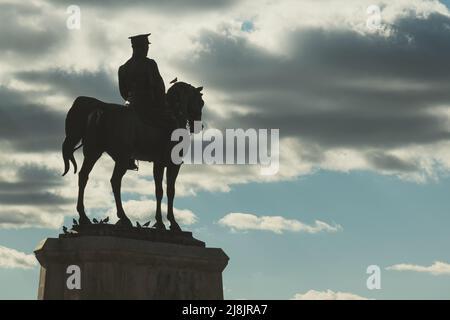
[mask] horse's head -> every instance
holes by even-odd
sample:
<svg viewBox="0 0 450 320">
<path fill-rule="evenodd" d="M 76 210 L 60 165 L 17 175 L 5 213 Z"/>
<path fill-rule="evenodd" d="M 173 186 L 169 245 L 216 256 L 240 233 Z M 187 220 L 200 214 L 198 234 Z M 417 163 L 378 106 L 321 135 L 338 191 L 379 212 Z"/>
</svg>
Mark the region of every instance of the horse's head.
<svg viewBox="0 0 450 320">
<path fill-rule="evenodd" d="M 204 104 L 203 97 L 202 99 L 203 94 L 200 92 L 204 89 L 201 87 L 196 88 L 192 87 L 192 95 L 189 105 L 188 103 L 188 108 L 187 112 L 188 116 L 188 122 L 191 133 L 195 132 L 194 131 L 195 125 L 194 127 L 194 122 L 200 122 L 201 124 L 202 115 L 202 111 Z M 201 125 L 200 130 L 203 129 L 203 125 Z"/>
<path fill-rule="evenodd" d="M 192 134 L 195 128 L 194 122 L 201 122 L 202 114 L 202 110 L 204 103 L 202 96 L 203 87 L 196 88 L 189 84 L 182 82 L 177 82 L 167 91 L 167 99 L 169 104 L 182 125 L 188 125 Z M 201 124 L 200 131 L 203 127 Z"/>
</svg>

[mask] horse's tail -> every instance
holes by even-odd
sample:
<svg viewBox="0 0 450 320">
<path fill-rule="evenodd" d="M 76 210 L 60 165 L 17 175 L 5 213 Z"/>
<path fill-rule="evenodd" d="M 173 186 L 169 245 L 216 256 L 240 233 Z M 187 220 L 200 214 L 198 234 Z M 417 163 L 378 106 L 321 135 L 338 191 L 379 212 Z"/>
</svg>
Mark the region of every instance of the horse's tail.
<svg viewBox="0 0 450 320">
<path fill-rule="evenodd" d="M 64 171 L 63 176 L 66 175 L 70 168 L 70 161 L 74 168 L 74 173 L 77 173 L 77 164 L 73 152 L 82 146 L 75 147 L 82 139 L 86 130 L 89 114 L 98 107 L 98 100 L 87 97 L 78 97 L 74 102 L 67 115 L 65 125 L 66 136 L 62 146 L 62 152 L 64 163 Z"/>
</svg>

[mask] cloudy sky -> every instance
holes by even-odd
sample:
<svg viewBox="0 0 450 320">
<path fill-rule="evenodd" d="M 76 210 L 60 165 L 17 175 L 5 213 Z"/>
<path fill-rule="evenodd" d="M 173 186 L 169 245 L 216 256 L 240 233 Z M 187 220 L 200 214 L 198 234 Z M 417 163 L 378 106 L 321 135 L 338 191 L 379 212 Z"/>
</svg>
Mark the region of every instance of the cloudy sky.
<svg viewBox="0 0 450 320">
<path fill-rule="evenodd" d="M 24 2 L 0 0 L 0 298 L 36 298 L 39 269 L 31 253 L 41 239 L 59 234 L 62 225 L 75 217 L 76 175 L 60 176 L 63 167 L 59 149 L 64 138 L 64 117 L 74 99 L 81 94 L 122 104 L 117 85 L 117 68 L 130 57 L 129 35 L 151 32 L 150 56 L 156 60 L 167 87 L 173 78 L 204 87 L 204 119 L 208 128 L 280 129 L 280 171 L 274 176 L 263 176 L 256 166 L 184 165 L 177 185 L 176 214 L 185 227 L 213 247 L 222 247 L 231 259 L 224 275 L 226 299 L 365 299 L 425 298 L 450 299 L 450 201 L 450 15 L 447 1 L 415 0 L 368 1 L 306 0 L 241 0 L 107 1 L 32 0 Z M 123 184 L 125 207 L 132 219 L 145 222 L 155 214 L 151 164 L 141 164 L 141 171 L 128 173 Z M 106 155 L 96 166 L 88 186 L 86 206 L 91 217 L 115 216 L 109 181 L 113 163 Z M 367 266 L 379 265 L 382 276 L 380 291 L 366 289 Z M 80 30 L 67 28 L 67 7 L 75 3 L 81 10 Z M 380 19 L 374 19 L 373 11 L 367 9 L 375 4 L 380 9 Z"/>
</svg>

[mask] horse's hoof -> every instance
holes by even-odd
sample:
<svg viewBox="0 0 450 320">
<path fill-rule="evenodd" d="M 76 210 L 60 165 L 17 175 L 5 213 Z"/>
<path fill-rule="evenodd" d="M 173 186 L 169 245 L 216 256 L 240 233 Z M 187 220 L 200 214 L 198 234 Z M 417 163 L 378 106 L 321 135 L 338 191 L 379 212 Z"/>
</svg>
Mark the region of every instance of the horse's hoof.
<svg viewBox="0 0 450 320">
<path fill-rule="evenodd" d="M 123 227 L 132 227 L 132 225 L 131 221 L 127 218 L 120 218 L 116 223 L 115 225 Z"/>
<path fill-rule="evenodd" d="M 88 217 L 86 216 L 81 216 L 79 219 L 79 225 L 91 225 L 92 223 Z"/>
<path fill-rule="evenodd" d="M 157 221 L 152 227 L 159 230 L 166 230 L 166 228 L 163 222 L 159 221 Z"/>
<path fill-rule="evenodd" d="M 176 231 L 181 232 L 182 230 L 178 224 L 179 223 L 173 222 L 172 222 L 170 226 L 170 230 L 172 231 Z"/>
</svg>

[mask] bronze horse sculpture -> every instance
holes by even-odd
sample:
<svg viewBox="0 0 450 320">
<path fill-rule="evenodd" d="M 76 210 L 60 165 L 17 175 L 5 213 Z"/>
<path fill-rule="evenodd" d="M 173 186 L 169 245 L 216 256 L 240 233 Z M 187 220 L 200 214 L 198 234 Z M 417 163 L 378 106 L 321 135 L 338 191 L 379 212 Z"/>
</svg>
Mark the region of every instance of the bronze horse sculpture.
<svg viewBox="0 0 450 320">
<path fill-rule="evenodd" d="M 116 205 L 118 221 L 116 225 L 127 226 L 132 225 L 122 206 L 121 195 L 121 181 L 127 170 L 130 158 L 145 161 L 153 162 L 153 172 L 157 204 L 156 209 L 156 223 L 152 226 L 157 229 L 165 229 L 161 212 L 161 203 L 163 195 L 163 188 L 162 183 L 165 167 L 166 173 L 168 206 L 167 207 L 167 218 L 170 223 L 170 230 L 181 231 L 173 213 L 173 204 L 175 193 L 175 184 L 181 165 L 173 163 L 171 156 L 172 147 L 179 142 L 170 140 L 173 129 L 182 128 L 189 128 L 192 134 L 194 127 L 194 121 L 201 121 L 202 111 L 204 104 L 202 97 L 202 87 L 196 88 L 189 84 L 182 82 L 176 82 L 166 93 L 166 109 L 155 114 L 157 123 L 149 124 L 138 118 L 135 111 L 122 105 L 106 103 L 91 97 L 77 97 L 67 114 L 65 128 L 66 136 L 62 147 L 62 151 L 65 168 L 63 176 L 70 170 L 70 161 L 74 168 L 74 173 L 77 173 L 77 164 L 74 157 L 74 152 L 82 146 L 84 158 L 82 166 L 79 173 L 77 210 L 79 214 L 79 225 L 91 223 L 85 212 L 84 203 L 84 193 L 90 172 L 99 158 L 105 151 L 116 162 L 111 179 L 111 183 Z"/>
</svg>

